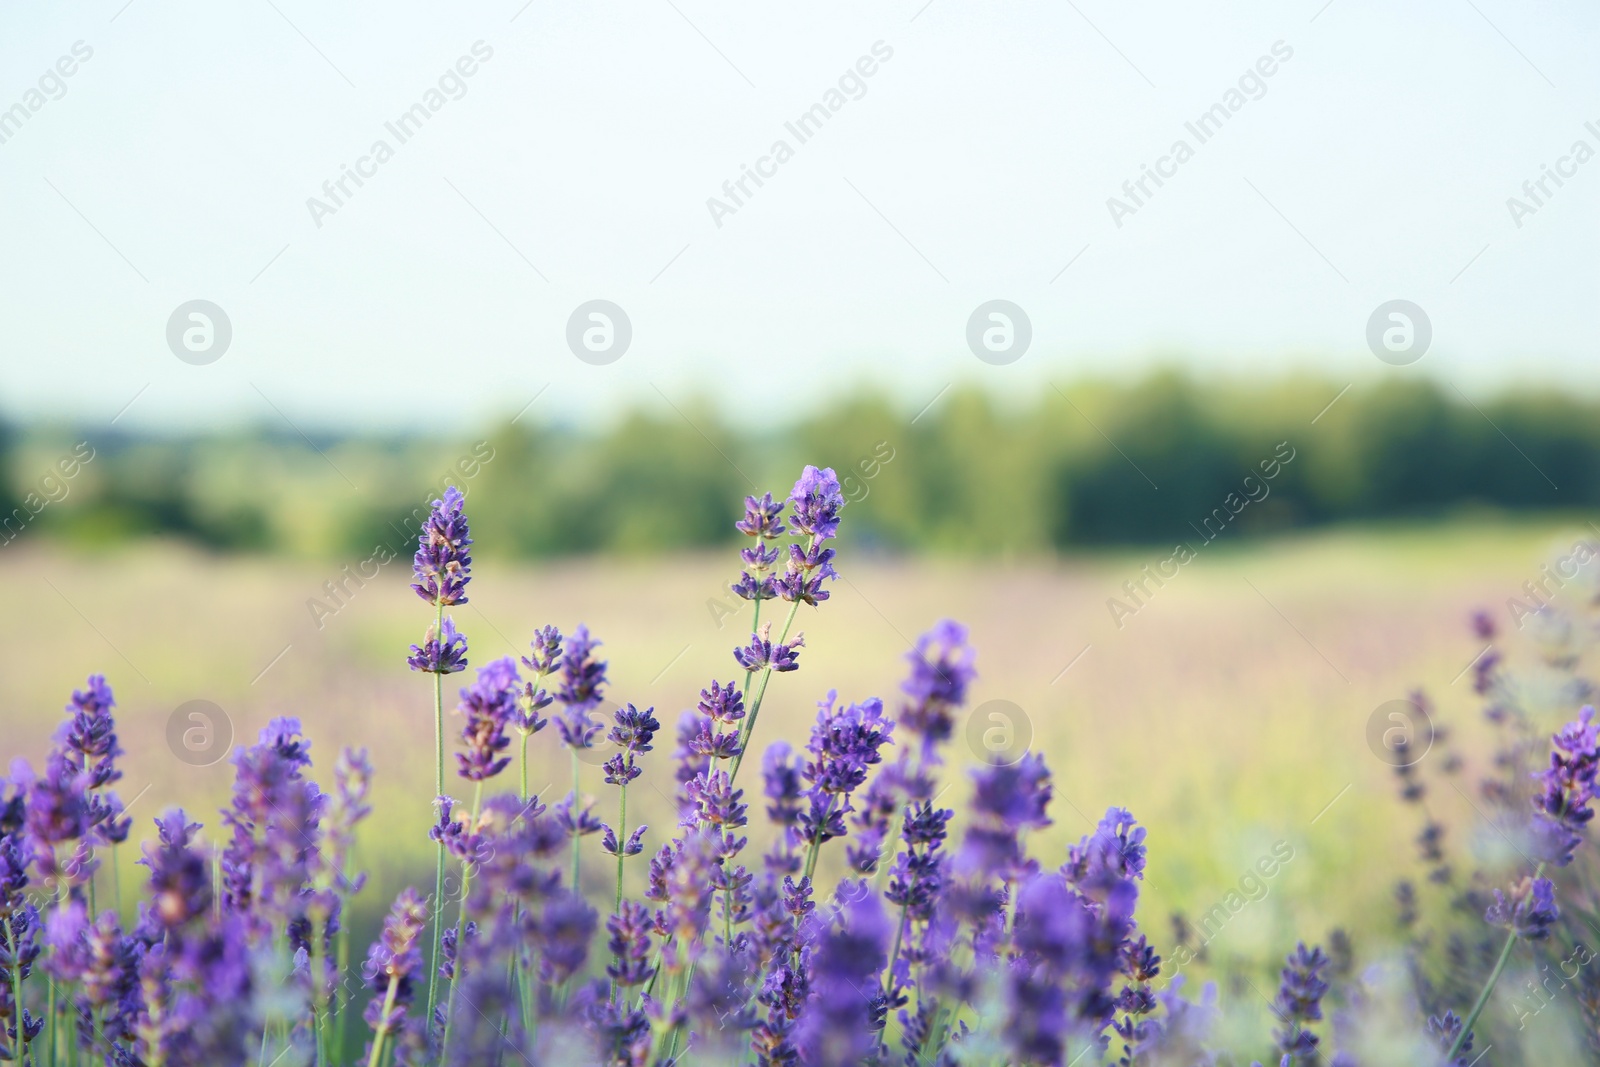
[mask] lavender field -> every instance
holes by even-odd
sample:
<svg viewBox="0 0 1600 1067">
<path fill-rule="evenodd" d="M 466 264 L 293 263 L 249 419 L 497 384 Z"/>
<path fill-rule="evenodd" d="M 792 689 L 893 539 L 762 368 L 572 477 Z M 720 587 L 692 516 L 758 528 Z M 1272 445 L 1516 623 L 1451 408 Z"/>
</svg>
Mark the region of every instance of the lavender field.
<svg viewBox="0 0 1600 1067">
<path fill-rule="evenodd" d="M 867 1007 L 828 1024 L 862 1029 L 842 1052 L 822 1039 L 802 991 L 788 1030 L 770 1026 L 756 979 L 732 980 L 720 901 L 707 900 L 706 969 L 745 993 L 696 1001 L 693 956 L 676 1006 L 645 998 L 634 1020 L 609 1000 L 604 930 L 556 987 L 513 983 L 524 1023 L 451 1036 L 421 1032 L 421 985 L 407 1025 L 391 1021 L 389 1055 L 408 1062 L 590 1062 L 611 1046 L 614 1063 L 779 1061 L 793 1047 L 810 1063 L 905 1055 L 951 1062 L 1053 1062 L 1062 1052 L 1142 1063 L 1243 1062 L 1271 1055 L 1274 1027 L 1295 1063 L 1330 1056 L 1343 1013 L 1348 1063 L 1415 1062 L 1443 1053 L 1404 1011 L 1473 981 L 1475 935 L 1459 902 L 1528 848 L 1504 812 L 1506 731 L 1483 713 L 1512 692 L 1529 741 L 1576 715 L 1594 568 L 1556 586 L 1538 567 L 1569 552 L 1580 534 L 1562 522 L 1495 522 L 1332 531 L 1235 548 L 1216 545 L 1158 585 L 1147 566 L 1165 553 L 1118 552 L 1013 564 L 840 558 L 826 601 L 797 609 L 799 670 L 774 672 L 743 776 L 750 869 L 773 863 L 787 839 L 763 818 L 759 756 L 777 742 L 804 751 L 822 699 L 904 706 L 903 680 L 969 641 L 976 673 L 947 706 L 942 773 L 928 810 L 949 809 L 953 857 L 934 858 L 945 895 L 959 886 L 960 842 L 990 819 L 970 796 L 1041 759 L 1051 775 L 1048 817 L 1007 823 L 1036 862 L 1000 884 L 1020 940 L 998 958 L 1023 959 L 1027 892 L 1046 893 L 1047 873 L 1128 834 L 1101 816 L 1123 808 L 1139 821 L 1136 920 L 1155 963 L 1125 979 L 1117 1010 L 1064 1006 L 1025 1049 L 983 1023 L 985 1011 L 1024 1012 L 1021 989 L 970 988 L 973 1016 L 943 1018 L 935 1051 L 917 1000 L 935 987 L 926 955 Z M 413 885 L 424 927 L 434 864 L 434 726 L 428 677 L 405 669 L 405 651 L 431 619 L 404 558 L 359 581 L 342 564 L 220 557 L 158 545 L 94 555 L 28 547 L 0 559 L 0 574 L 30 605 L 2 631 L 21 668 L 2 681 L 6 755 L 41 766 L 67 694 L 98 670 L 115 686 L 120 796 L 139 842 L 160 814 L 179 805 L 216 842 L 241 749 L 279 717 L 296 716 L 310 744 L 308 776 L 322 782 L 344 746 L 365 748 L 374 772 L 348 865 L 368 876 L 342 914 L 357 949 L 340 970 L 328 953 L 329 1020 L 348 997 L 342 1029 L 313 1027 L 270 998 L 235 1020 L 289 1063 L 372 1054 L 371 1027 L 349 1018 L 383 988 L 360 975 L 360 953 L 398 892 Z M 527 738 L 527 794 L 554 807 L 578 781 L 598 820 L 613 822 L 618 760 L 636 761 L 624 830 L 646 824 L 637 857 L 619 865 L 595 832 L 577 837 L 580 894 L 603 925 L 616 901 L 651 893 L 651 855 L 695 826 L 671 737 L 713 679 L 745 681 L 730 653 L 749 640 L 749 604 L 728 589 L 741 564 L 723 555 L 585 561 L 531 568 L 478 548 L 467 601 L 449 607 L 475 665 L 528 654 L 535 627 L 587 625 L 605 669 L 589 747 L 563 726 Z M 1539 988 L 1533 960 L 1516 957 L 1481 1025 L 1534 1063 L 1575 1053 L 1596 1030 L 1573 942 L 1560 950 L 1569 980 Z M 818 918 L 789 935 L 820 938 L 804 956 L 875 922 L 861 902 L 881 895 L 893 851 L 870 863 L 841 841 L 811 856 Z M 473 791 L 452 753 L 471 753 L 490 784 L 519 796 L 520 739 L 473 748 L 469 671 L 444 678 L 448 792 L 464 807 Z M 1327 1024 L 1285 1021 L 1277 974 L 1283 955 L 1303 940 L 1332 956 L 1301 959 L 1302 981 L 1332 981 Z M 115 884 L 126 924 L 150 871 L 100 847 L 99 906 Z M 620 706 L 652 709 L 660 734 L 648 753 L 605 741 Z M 526 1020 L 558 1019 L 584 974 L 600 982 L 594 1027 L 569 1032 Z M 1176 992 L 1209 1005 L 1208 983 L 1219 986 L 1203 1040 L 1165 999 Z M 919 746 L 903 723 L 861 774 L 899 766 Z M 1552 609 L 1524 619 L 1528 580 L 1545 583 Z M 1425 726 L 1389 714 L 1402 697 L 1425 710 Z M 84 1056 L 125 1055 L 97 1030 Z M 946 617 L 967 627 L 963 640 L 935 627 Z M 928 923 L 908 920 L 901 933 L 927 938 Z M 564 845 L 549 869 L 569 878 Z M 873 834 L 854 815 L 846 838 Z M 1501 654 L 1522 661 L 1515 684 Z M 726 930 L 756 921 L 747 907 Z"/>
</svg>

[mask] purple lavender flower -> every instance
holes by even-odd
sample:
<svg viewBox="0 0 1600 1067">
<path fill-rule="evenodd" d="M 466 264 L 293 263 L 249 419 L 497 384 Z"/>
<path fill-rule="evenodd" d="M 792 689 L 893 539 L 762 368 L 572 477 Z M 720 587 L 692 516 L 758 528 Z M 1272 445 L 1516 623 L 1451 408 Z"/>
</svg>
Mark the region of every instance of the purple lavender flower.
<svg viewBox="0 0 1600 1067">
<path fill-rule="evenodd" d="M 746 495 L 744 517 L 735 524 L 736 530 L 749 536 L 767 540 L 777 539 L 786 532 L 781 516 L 783 501 L 775 501 L 771 493 L 767 493 L 761 498 Z"/>
<path fill-rule="evenodd" d="M 771 639 L 771 623 L 767 622 L 761 625 L 760 629 L 752 634 L 750 644 L 734 650 L 733 655 L 736 662 L 749 673 L 768 668 L 781 673 L 797 670 L 798 666 L 798 649 L 804 645 L 804 633 L 797 634 L 791 641 L 774 645 Z"/>
<path fill-rule="evenodd" d="M 653 716 L 653 707 L 641 711 L 629 702 L 614 713 L 614 723 L 608 733 L 608 740 L 620 750 L 604 763 L 607 784 L 625 785 L 636 779 L 642 772 L 635 759 L 637 754 L 653 750 L 653 737 L 661 725 Z"/>
<path fill-rule="evenodd" d="M 847 905 L 838 920 L 821 935 L 811 958 L 811 994 L 798 1020 L 795 1042 L 807 1067 L 854 1067 L 870 1060 L 879 1048 L 875 1015 L 881 1008 L 877 977 L 886 963 L 891 925 L 876 897 L 868 895 Z"/>
<path fill-rule="evenodd" d="M 1430 1016 L 1427 1022 L 1427 1033 L 1442 1052 L 1447 1052 L 1461 1033 L 1464 1021 L 1452 1011 L 1447 1011 L 1441 1015 Z M 1469 1061 L 1465 1054 L 1471 1051 L 1474 1035 L 1469 1031 L 1458 1050 L 1458 1058 L 1447 1067 L 1466 1067 Z"/>
<path fill-rule="evenodd" d="M 550 810 L 557 823 L 569 837 L 581 837 L 602 831 L 606 827 L 592 814 L 592 804 L 585 804 L 570 793 Z"/>
<path fill-rule="evenodd" d="M 832 468 L 819 469 L 808 464 L 792 489 L 789 499 L 792 509 L 792 523 L 796 530 L 820 541 L 830 540 L 837 536 L 840 512 L 846 503 L 838 479 Z"/>
<path fill-rule="evenodd" d="M 555 721 L 563 742 L 568 748 L 581 750 L 593 747 L 595 740 L 605 728 L 603 724 L 594 721 L 589 713 L 603 701 L 603 688 L 607 680 L 607 662 L 596 657 L 593 651 L 602 643 L 591 638 L 586 626 L 580 625 L 567 640 L 561 662 L 561 678 L 556 697 L 563 705 L 566 712 Z"/>
<path fill-rule="evenodd" d="M 758 545 L 741 549 L 740 554 L 744 567 L 739 580 L 730 586 L 730 591 L 745 600 L 758 600 L 777 599 L 778 593 L 774 578 L 769 572 L 781 554 L 776 546 Z"/>
<path fill-rule="evenodd" d="M 619 912 L 611 916 L 606 924 L 613 961 L 607 968 L 607 973 L 618 986 L 625 988 L 640 985 L 648 980 L 652 972 L 649 962 L 651 942 L 652 923 L 648 907 L 631 901 L 624 901 Z"/>
<path fill-rule="evenodd" d="M 508 729 L 517 716 L 520 680 L 513 659 L 505 657 L 480 668 L 472 685 L 462 690 L 457 711 L 465 720 L 462 737 L 466 752 L 457 754 L 460 775 L 471 781 L 480 782 L 496 776 L 510 763 L 510 756 L 501 755 L 510 744 Z"/>
<path fill-rule="evenodd" d="M 912 669 L 900 689 L 909 698 L 902 708 L 899 720 L 905 729 L 922 738 L 927 757 L 935 759 L 933 747 L 951 737 L 955 713 L 965 702 L 968 688 L 976 677 L 974 665 L 976 652 L 968 642 L 968 628 L 946 618 L 918 638 L 915 648 L 905 656 Z"/>
<path fill-rule="evenodd" d="M 417 891 L 407 886 L 396 899 L 384 922 L 380 939 L 372 944 L 362 970 L 363 977 L 372 987 L 375 995 L 368 1005 L 364 1018 L 373 1029 L 377 1054 L 372 1057 L 377 1063 L 382 1061 L 381 1051 L 386 1039 L 404 1026 L 415 995 L 414 984 L 422 965 L 420 937 L 429 920 L 428 905 Z"/>
<path fill-rule="evenodd" d="M 79 771 L 88 774 L 88 789 L 98 789 L 122 778 L 121 772 L 115 768 L 116 758 L 124 754 L 119 745 L 111 712 L 115 704 L 113 693 L 104 676 L 96 673 L 88 678 L 85 690 L 74 691 L 71 702 L 66 709 L 72 716 L 59 730 L 55 738 L 67 758 Z"/>
<path fill-rule="evenodd" d="M 1492 925 L 1510 929 L 1517 937 L 1532 941 L 1544 940 L 1559 917 L 1559 909 L 1554 899 L 1554 888 L 1550 878 L 1525 879 L 1513 889 L 1510 901 L 1499 889 L 1494 890 L 1495 903 L 1489 907 L 1484 920 Z"/>
<path fill-rule="evenodd" d="M 1108 809 L 1094 832 L 1069 849 L 1069 859 L 1060 871 L 1079 891 L 1090 897 L 1098 900 L 1117 883 L 1127 878 L 1142 879 L 1145 863 L 1144 830 L 1127 810 L 1114 807 Z"/>
<path fill-rule="evenodd" d="M 1549 768 L 1536 776 L 1541 790 L 1532 798 L 1536 812 L 1533 817 L 1532 836 L 1538 859 L 1560 866 L 1569 865 L 1594 812 L 1590 805 L 1596 795 L 1596 774 L 1600 769 L 1600 724 L 1594 723 L 1595 713 L 1593 707 L 1585 706 L 1579 718 L 1554 735 Z"/>
<path fill-rule="evenodd" d="M 465 587 L 470 580 L 471 557 L 467 550 L 472 543 L 464 510 L 464 496 L 455 486 L 446 487 L 442 498 L 433 501 L 431 513 L 424 521 L 414 562 L 415 582 L 412 587 L 421 598 L 431 604 L 445 606 L 467 602 Z"/>
<path fill-rule="evenodd" d="M 553 626 L 547 626 L 535 631 L 531 654 L 522 658 L 521 662 L 534 676 L 524 687 L 516 718 L 513 724 L 524 736 L 539 732 L 548 721 L 538 713 L 553 703 L 553 696 L 539 685 L 543 679 L 554 673 L 561 665 L 563 639 L 560 631 Z"/>
<path fill-rule="evenodd" d="M 458 633 L 451 618 L 445 617 L 438 632 L 430 623 L 422 645 L 411 645 L 407 663 L 413 671 L 440 674 L 448 674 L 463 671 L 468 664 L 466 657 L 467 646 L 465 636 Z"/>
<path fill-rule="evenodd" d="M 833 794 L 848 794 L 865 782 L 868 767 L 881 763 L 880 748 L 890 741 L 895 724 L 884 714 L 882 702 L 876 697 L 835 709 L 836 691 L 830 691 L 825 700 L 818 703 L 819 713 L 808 744 L 809 759 L 806 766 L 806 774 L 814 789 Z"/>
<path fill-rule="evenodd" d="M 88 792 L 90 776 L 61 751 L 57 750 L 51 753 L 42 772 L 29 783 L 26 810 L 27 827 L 33 838 L 45 850 L 53 850 L 54 846 L 82 838 L 90 827 Z M 41 855 L 41 866 L 46 858 Z"/>
<path fill-rule="evenodd" d="M 538 923 L 538 936 L 541 948 L 540 977 L 548 984 L 558 984 L 565 981 L 582 968 L 587 958 L 590 941 L 596 925 L 597 913 L 578 894 L 563 892 L 557 894 L 547 903 Z"/>
<path fill-rule="evenodd" d="M 1296 1057 L 1310 1060 L 1315 1057 L 1320 1039 L 1304 1025 L 1322 1019 L 1321 1002 L 1329 987 L 1322 974 L 1330 960 L 1320 948 L 1308 949 L 1302 941 L 1288 957 L 1281 973 L 1281 984 L 1275 1003 L 1275 1009 L 1284 1027 L 1275 1033 L 1279 1050 L 1286 1058 L 1286 1062 Z"/>
<path fill-rule="evenodd" d="M 740 553 L 744 568 L 740 578 L 731 588 L 735 594 L 747 600 L 773 599 L 777 594 L 772 576 L 768 572 L 779 557 L 778 548 L 767 543 L 787 532 L 780 516 L 784 504 L 767 493 L 760 499 L 750 495 L 745 498 L 745 516 L 734 525 L 740 532 L 757 539 L 755 545 L 741 549 Z"/>
<path fill-rule="evenodd" d="M 182 809 L 172 809 L 156 820 L 159 841 L 144 843 L 144 858 L 138 861 L 149 869 L 149 888 L 153 903 L 145 916 L 157 924 L 160 936 L 205 916 L 212 904 L 212 887 L 208 859 L 193 845 L 195 833 L 202 824 L 188 822 Z"/>
</svg>

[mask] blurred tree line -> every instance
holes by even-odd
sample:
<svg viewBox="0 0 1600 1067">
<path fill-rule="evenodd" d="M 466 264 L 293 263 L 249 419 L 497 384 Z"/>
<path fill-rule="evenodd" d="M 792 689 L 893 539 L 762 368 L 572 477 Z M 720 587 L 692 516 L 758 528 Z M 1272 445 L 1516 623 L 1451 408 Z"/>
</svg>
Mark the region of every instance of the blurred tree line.
<svg viewBox="0 0 1600 1067">
<path fill-rule="evenodd" d="M 1568 509 L 1600 505 L 1600 403 L 1555 392 L 1509 394 L 1476 404 L 1434 383 L 1393 379 L 1340 391 L 1340 384 L 1300 377 L 1269 383 L 1200 384 L 1177 373 L 1160 373 L 1133 384 L 1085 383 L 1016 406 L 974 390 L 951 388 L 920 416 L 872 395 L 857 395 L 780 431 L 753 433 L 728 425 L 708 406 L 632 412 L 602 433 L 503 422 L 480 437 L 320 436 L 252 432 L 172 437 L 14 426 L 0 435 L 2 543 L 36 537 L 93 545 L 161 535 L 224 550 L 319 555 L 409 550 L 416 510 L 450 481 L 466 488 L 478 551 L 543 556 L 594 551 L 636 553 L 727 544 L 744 493 L 769 490 L 781 496 L 806 461 L 838 469 L 851 500 L 845 536 L 859 546 L 976 554 L 1034 553 L 1071 546 L 1184 540 L 1232 497 L 1251 496 L 1234 525 L 1251 533 L 1351 519 L 1436 515 L 1460 508 Z M 1243 482 L 1285 441 L 1295 456 L 1258 494 Z"/>
</svg>

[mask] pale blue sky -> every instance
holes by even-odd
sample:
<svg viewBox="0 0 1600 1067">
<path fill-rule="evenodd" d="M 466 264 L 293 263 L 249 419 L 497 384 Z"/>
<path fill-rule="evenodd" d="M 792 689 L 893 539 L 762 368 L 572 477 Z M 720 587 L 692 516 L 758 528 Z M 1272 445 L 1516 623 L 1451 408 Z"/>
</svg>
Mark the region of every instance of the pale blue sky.
<svg viewBox="0 0 1600 1067">
<path fill-rule="evenodd" d="M 469 426 L 537 400 L 535 416 L 603 419 L 629 405 L 708 394 L 775 413 L 803 411 L 854 382 L 876 383 L 914 410 L 951 382 L 973 380 L 1018 397 L 1086 375 L 1134 373 L 1156 361 L 1259 377 L 1307 367 L 1337 379 L 1429 374 L 1477 391 L 1534 380 L 1593 390 L 1600 158 L 1579 167 L 1519 229 L 1505 202 L 1583 139 L 1600 149 L 1600 69 L 1592 62 L 1600 13 L 1583 5 L 1471 0 L 1184 4 L 906 2 L 761 6 L 658 0 L 609 5 L 509 0 L 450 10 L 432 3 L 96 1 L 0 8 L 0 111 L 20 102 L 79 40 L 94 52 L 0 147 L 0 192 L 8 209 L 0 260 L 0 412 L 157 428 L 287 419 L 306 427 Z M 1433 348 L 1413 367 L 1386 367 L 1366 349 L 1366 321 L 1376 305 L 1398 297 L 1419 303 L 1433 320 Z M 198 297 L 218 303 L 232 319 L 233 344 L 217 363 L 189 366 L 167 349 L 166 322 L 177 305 Z M 632 346 L 609 366 L 581 363 L 564 342 L 568 316 L 591 298 L 614 300 L 632 318 Z M 982 301 L 1016 302 L 1032 319 L 1031 349 L 1008 367 L 983 364 L 966 347 L 966 320 Z M 386 129 L 480 41 L 493 53 L 404 145 Z M 1202 145 L 1185 129 L 1279 43 L 1293 55 Z M 879 42 L 893 53 L 804 145 L 783 126 L 824 97 Z M 1195 154 L 1118 228 L 1106 202 L 1182 137 Z M 319 229 L 306 203 L 381 137 L 395 152 Z M 705 202 L 782 137 L 795 151 L 719 228 Z"/>
</svg>

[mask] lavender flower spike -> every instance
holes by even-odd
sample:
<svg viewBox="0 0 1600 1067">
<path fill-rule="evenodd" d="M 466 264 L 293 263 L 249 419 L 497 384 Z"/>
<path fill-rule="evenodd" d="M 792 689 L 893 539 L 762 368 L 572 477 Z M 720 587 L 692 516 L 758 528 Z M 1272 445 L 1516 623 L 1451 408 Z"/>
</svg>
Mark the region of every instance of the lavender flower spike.
<svg viewBox="0 0 1600 1067">
<path fill-rule="evenodd" d="M 452 620 L 446 617 L 438 631 L 430 624 L 422 645 L 412 645 L 407 662 L 413 671 L 442 675 L 463 671 L 468 664 L 466 638 L 456 630 Z"/>
<path fill-rule="evenodd" d="M 464 510 L 464 496 L 455 486 L 445 489 L 442 499 L 434 500 L 429 516 L 424 521 L 414 562 L 415 582 L 412 587 L 422 599 L 437 607 L 467 602 L 465 587 L 470 580 L 471 557 L 467 550 L 472 543 Z"/>
<path fill-rule="evenodd" d="M 1318 1037 L 1306 1028 L 1304 1024 L 1322 1019 L 1321 1000 L 1329 988 L 1322 975 L 1330 960 L 1320 947 L 1308 950 L 1303 942 L 1287 958 L 1275 1007 L 1284 1022 L 1284 1028 L 1276 1034 L 1279 1050 L 1284 1055 L 1286 1063 L 1297 1057 L 1312 1063 L 1317 1055 Z"/>
</svg>

